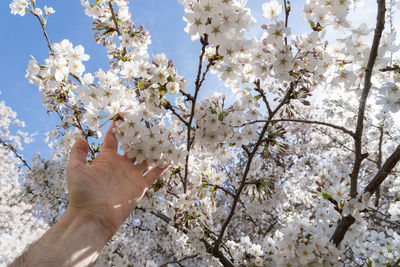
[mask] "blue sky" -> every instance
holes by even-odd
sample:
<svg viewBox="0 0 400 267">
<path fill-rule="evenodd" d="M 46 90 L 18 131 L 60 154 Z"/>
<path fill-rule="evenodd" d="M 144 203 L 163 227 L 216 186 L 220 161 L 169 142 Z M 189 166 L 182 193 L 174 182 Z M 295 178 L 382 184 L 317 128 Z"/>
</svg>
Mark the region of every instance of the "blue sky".
<svg viewBox="0 0 400 267">
<path fill-rule="evenodd" d="M 18 113 L 18 118 L 26 122 L 26 131 L 32 133 L 37 132 L 34 143 L 27 145 L 22 153 L 29 162 L 35 152 L 40 152 L 45 156 L 49 156 L 50 150 L 43 141 L 45 132 L 53 129 L 59 121 L 56 116 L 47 114 L 41 103 L 41 97 L 36 86 L 28 83 L 24 76 L 26 67 L 31 55 L 41 62 L 48 56 L 48 50 L 39 24 L 32 15 L 27 14 L 23 17 L 11 15 L 9 7 L 10 0 L 2 0 L 0 6 L 0 22 L 2 26 L 0 47 L 1 55 L 0 70 L 1 92 L 0 99 Z M 184 11 L 177 0 L 131 0 L 130 6 L 134 21 L 136 25 L 142 25 L 151 33 L 152 41 L 150 48 L 150 55 L 163 52 L 174 61 L 179 73 L 187 78 L 192 86 L 195 77 L 200 46 L 198 41 L 191 41 L 190 36 L 184 32 L 185 23 L 182 19 Z M 56 10 L 56 14 L 51 15 L 47 25 L 47 32 L 52 43 L 68 39 L 75 45 L 82 44 L 91 58 L 86 64 L 86 71 L 94 73 L 98 68 L 109 69 L 105 50 L 101 45 L 97 45 L 92 38 L 91 25 L 91 19 L 85 15 L 79 1 L 51 1 L 37 0 L 38 7 L 51 6 Z M 307 26 L 301 17 L 301 6 L 304 1 L 292 1 L 294 5 L 290 21 L 293 34 L 304 32 Z M 251 8 L 253 16 L 257 18 L 257 24 L 252 31 L 255 34 L 260 34 L 259 24 L 270 23 L 261 17 L 263 0 L 249 0 L 247 6 Z M 207 79 L 201 97 L 213 91 L 230 92 L 214 77 Z M 375 6 L 373 0 L 368 0 L 371 4 Z M 369 8 L 372 12 L 374 8 Z"/>
</svg>

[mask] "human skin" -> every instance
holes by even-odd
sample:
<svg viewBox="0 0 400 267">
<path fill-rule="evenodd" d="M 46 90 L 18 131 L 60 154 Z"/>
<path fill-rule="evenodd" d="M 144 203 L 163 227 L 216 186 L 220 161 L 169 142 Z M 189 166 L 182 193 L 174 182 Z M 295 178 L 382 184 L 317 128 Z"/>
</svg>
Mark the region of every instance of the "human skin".
<svg viewBox="0 0 400 267">
<path fill-rule="evenodd" d="M 95 262 L 106 243 L 129 215 L 143 196 L 148 187 L 165 171 L 167 167 L 163 168 L 156 167 L 146 173 L 148 167 L 146 163 L 133 165 L 134 160 L 118 154 L 118 143 L 112 130 L 115 126 L 115 120 L 106 133 L 101 150 L 92 163 L 87 164 L 86 159 L 89 147 L 87 141 L 79 138 L 71 149 L 70 158 L 67 168 L 67 179 L 69 204 L 61 219 L 34 244 L 10 266 L 89 266 Z"/>
</svg>

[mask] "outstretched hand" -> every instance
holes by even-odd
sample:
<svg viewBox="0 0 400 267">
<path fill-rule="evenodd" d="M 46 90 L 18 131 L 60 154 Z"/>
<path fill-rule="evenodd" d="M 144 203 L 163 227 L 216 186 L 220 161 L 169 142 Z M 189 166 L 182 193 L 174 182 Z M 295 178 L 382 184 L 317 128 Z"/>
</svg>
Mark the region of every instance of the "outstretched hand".
<svg viewBox="0 0 400 267">
<path fill-rule="evenodd" d="M 130 159 L 118 153 L 118 143 L 113 132 L 116 123 L 113 122 L 106 135 L 100 152 L 91 164 L 87 164 L 86 160 L 89 146 L 86 140 L 78 139 L 72 147 L 69 163 L 67 167 L 67 180 L 69 200 L 69 205 L 60 220 L 23 254 L 16 259 L 10 266 L 14 267 L 27 266 L 91 266 L 97 259 L 106 243 L 132 211 L 147 189 L 167 168 L 154 168 L 147 173 L 148 167 L 146 163 L 134 165 L 135 160 Z"/>
<path fill-rule="evenodd" d="M 101 224 L 110 236 L 114 234 L 122 223 L 129 215 L 136 206 L 137 203 L 143 196 L 148 187 L 165 171 L 167 167 L 163 168 L 155 167 L 144 175 L 148 169 L 148 165 L 144 161 L 142 164 L 134 165 L 133 160 L 119 154 L 118 151 L 118 142 L 113 132 L 115 125 L 115 120 L 106 134 L 101 150 L 96 158 L 90 164 L 86 164 L 86 160 L 89 146 L 86 140 L 82 139 L 78 139 L 72 148 L 69 163 L 67 167 L 67 179 L 69 195 L 69 203 L 68 210 L 75 212 L 80 212 L 85 213 Z"/>
</svg>

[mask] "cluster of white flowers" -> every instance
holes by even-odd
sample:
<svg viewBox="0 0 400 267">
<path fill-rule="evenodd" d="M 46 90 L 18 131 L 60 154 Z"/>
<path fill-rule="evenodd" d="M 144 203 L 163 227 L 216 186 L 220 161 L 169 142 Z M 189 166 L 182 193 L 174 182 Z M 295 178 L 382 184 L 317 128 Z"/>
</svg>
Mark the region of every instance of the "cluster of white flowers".
<svg viewBox="0 0 400 267">
<path fill-rule="evenodd" d="M 258 119 L 259 113 L 256 109 L 257 103 L 254 99 L 249 90 L 243 90 L 240 96 L 237 97 L 241 99 L 228 107 L 224 106 L 225 97 L 220 94 L 216 93 L 211 97 L 203 100 L 197 105 L 195 114 L 197 130 L 196 133 L 196 141 L 206 150 L 214 151 L 219 144 L 228 144 L 233 145 L 239 148 L 243 145 L 247 145 L 255 141 L 257 136 L 254 127 L 249 125 L 243 126 L 247 122 Z M 248 107 L 250 110 L 244 110 L 244 107 Z"/>
<path fill-rule="evenodd" d="M 355 262 L 358 264 L 365 264 L 371 266 L 380 266 L 393 265 L 399 257 L 400 245 L 400 235 L 393 229 L 387 229 L 382 231 L 370 230 L 366 229 L 365 225 L 368 223 L 364 221 L 364 225 L 357 225 L 361 228 L 364 228 L 363 238 L 358 240 L 354 242 L 351 248 L 354 254 Z"/>
<path fill-rule="evenodd" d="M 13 0 L 13 1 L 9 6 L 11 9 L 11 13 L 15 15 L 17 15 L 24 16 L 27 11 L 39 17 L 42 21 L 42 23 L 46 24 L 45 18 L 48 18 L 49 15 L 55 13 L 55 11 L 52 7 L 44 6 L 44 14 L 42 9 L 37 7 L 36 8 L 35 1 L 23 0 Z"/>
<path fill-rule="evenodd" d="M 39 154 L 36 154 L 32 161 L 33 166 L 29 173 L 22 180 L 24 185 L 27 190 L 24 197 L 27 199 L 37 207 L 37 214 L 43 219 L 51 224 L 51 225 L 58 221 L 58 220 L 64 212 L 67 204 L 67 192 L 66 171 L 67 157 L 60 161 L 59 159 L 42 159 Z M 58 205 L 54 205 L 54 203 L 61 203 Z"/>
<path fill-rule="evenodd" d="M 226 245 L 230 248 L 235 252 L 233 256 L 237 261 L 243 261 L 243 263 L 249 266 L 265 266 L 265 265 L 262 258 L 264 254 L 263 250 L 261 245 L 252 243 L 249 236 L 245 236 L 240 238 L 240 243 L 237 243 L 233 241 L 229 240 L 228 240 Z"/>
<path fill-rule="evenodd" d="M 118 123 L 116 132 L 118 140 L 122 143 L 121 147 L 130 158 L 136 158 L 137 162 L 145 160 L 149 163 L 159 165 L 167 165 L 170 161 L 177 166 L 182 163 L 186 155 L 183 148 L 179 148 L 179 144 L 173 142 L 174 136 L 166 126 L 167 114 L 162 110 L 168 102 L 166 95 L 175 95 L 181 90 L 185 90 L 186 80 L 178 75 L 172 63 L 168 61 L 164 54 L 155 55 L 151 63 L 144 60 L 136 60 L 121 62 L 121 70 L 115 69 L 108 71 L 99 70 L 95 75 L 86 74 L 84 78 L 84 85 L 72 89 L 77 93 L 76 99 L 85 106 L 86 112 L 83 116 L 83 121 L 95 131 L 100 131 L 99 122 L 102 118 L 101 112 L 105 112 L 108 118 L 114 117 L 118 114 L 124 114 L 124 119 Z M 123 79 L 127 81 L 135 81 L 135 86 L 122 83 Z M 95 76 L 98 80 L 98 85 L 93 84 Z"/>
<path fill-rule="evenodd" d="M 74 47 L 72 43 L 66 39 L 61 42 L 53 45 L 50 57 L 46 59 L 44 65 L 40 65 L 34 57 L 29 62 L 26 72 L 26 77 L 30 82 L 38 85 L 39 89 L 42 93 L 42 99 L 45 106 L 52 111 L 59 111 L 64 108 L 67 103 L 71 105 L 77 104 L 71 90 L 71 85 L 66 83 L 67 79 L 71 76 L 78 80 L 87 80 L 91 77 L 82 77 L 85 67 L 82 62 L 89 60 L 89 56 L 84 53 L 84 48 L 80 45 Z"/>
<path fill-rule="evenodd" d="M 391 220 L 396 221 L 400 221 L 400 202 L 398 201 L 394 203 L 390 206 L 390 207 L 388 211 L 391 216 Z"/>
<path fill-rule="evenodd" d="M 274 0 L 269 1 L 271 2 L 267 2 L 262 5 L 263 12 L 263 16 L 268 19 L 271 20 L 275 20 L 281 14 L 282 10 L 282 5 L 280 5 L 278 1 Z"/>
<path fill-rule="evenodd" d="M 206 34 L 208 35 L 208 41 L 214 46 L 227 44 L 234 40 L 240 39 L 244 33 L 255 21 L 251 15 L 249 9 L 244 7 L 243 2 L 238 0 L 228 1 L 209 0 L 203 1 L 190 0 L 185 2 L 184 1 L 185 11 L 184 19 L 187 23 L 185 30 L 187 32 L 196 39 Z"/>
<path fill-rule="evenodd" d="M 15 15 L 25 16 L 26 10 L 29 6 L 29 4 L 28 0 L 13 0 L 13 1 L 9 6 L 11 9 L 11 13 Z"/>
<path fill-rule="evenodd" d="M 323 27 L 333 24 L 335 28 L 346 28 L 350 27 L 350 22 L 348 21 L 347 16 L 354 1 L 348 0 L 332 0 L 334 1 L 317 0 L 315 1 L 307 0 L 306 4 L 303 7 L 303 17 L 314 27 L 318 27 L 319 25 Z"/>
<path fill-rule="evenodd" d="M 312 221 L 309 221 L 302 216 L 287 217 L 287 226 L 275 232 L 274 238 L 275 242 L 276 250 L 273 256 L 275 262 L 280 266 L 307 266 L 311 265 L 318 266 L 341 266 L 341 264 L 337 262 L 338 256 L 342 254 L 340 252 L 329 240 L 330 236 L 329 225 L 322 223 L 316 223 Z"/>
<path fill-rule="evenodd" d="M 235 84 L 241 76 L 250 82 L 254 81 L 253 69 L 250 64 L 253 47 L 256 45 L 253 40 L 247 40 L 244 36 L 245 32 L 255 23 L 255 19 L 251 15 L 250 10 L 244 6 L 243 1 L 221 1 L 209 0 L 200 2 L 191 0 L 184 2 L 185 10 L 184 19 L 187 23 L 185 30 L 192 36 L 192 40 L 200 37 L 207 40 L 210 45 L 208 53 L 216 56 L 218 59 L 223 58 L 223 63 L 214 65 L 213 68 L 218 74 L 218 76 L 228 84 Z"/>
<path fill-rule="evenodd" d="M 23 131 L 17 130 L 16 134 L 12 136 L 10 127 L 25 127 L 25 123 L 17 118 L 17 114 L 9 107 L 2 101 L 0 104 L 0 113 L 1 117 L 0 124 L 0 139 L 7 143 L 11 145 L 18 150 L 23 150 L 22 143 L 29 143 L 33 141 L 33 135 Z"/>
<path fill-rule="evenodd" d="M 382 86 L 379 90 L 379 98 L 376 102 L 377 104 L 382 106 L 384 111 L 389 112 L 395 113 L 400 111 L 400 77 L 398 74 L 396 77 L 396 82 L 388 82 L 382 85 Z"/>
</svg>

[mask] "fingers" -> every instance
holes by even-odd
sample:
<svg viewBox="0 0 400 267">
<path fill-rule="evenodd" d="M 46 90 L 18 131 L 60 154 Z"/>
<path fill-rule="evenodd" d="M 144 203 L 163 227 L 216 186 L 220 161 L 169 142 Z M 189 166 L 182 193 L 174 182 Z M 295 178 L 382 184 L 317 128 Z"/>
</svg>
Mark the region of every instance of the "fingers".
<svg viewBox="0 0 400 267">
<path fill-rule="evenodd" d="M 130 158 L 128 157 L 128 153 L 124 153 L 124 158 L 128 160 L 133 163 L 136 161 L 136 157 Z"/>
<path fill-rule="evenodd" d="M 146 174 L 143 178 L 146 181 L 147 185 L 148 186 L 149 186 L 158 178 L 168 169 L 169 165 L 166 166 L 162 168 L 158 167 L 156 167 L 154 168 Z"/>
<path fill-rule="evenodd" d="M 134 165 L 140 172 L 144 172 L 148 170 L 148 165 L 146 161 L 145 160 L 141 163 L 136 165 Z"/>
<path fill-rule="evenodd" d="M 80 139 L 77 139 L 72 148 L 70 153 L 70 157 L 69 164 L 74 165 L 85 165 L 86 163 L 86 159 L 89 148 L 89 146 L 88 142 L 84 139 L 82 138 L 78 138 Z"/>
<path fill-rule="evenodd" d="M 108 149 L 112 150 L 117 151 L 118 147 L 118 142 L 113 131 L 113 130 L 116 126 L 116 125 L 115 121 L 113 121 L 106 134 L 104 140 L 102 147 L 102 149 Z"/>
</svg>

